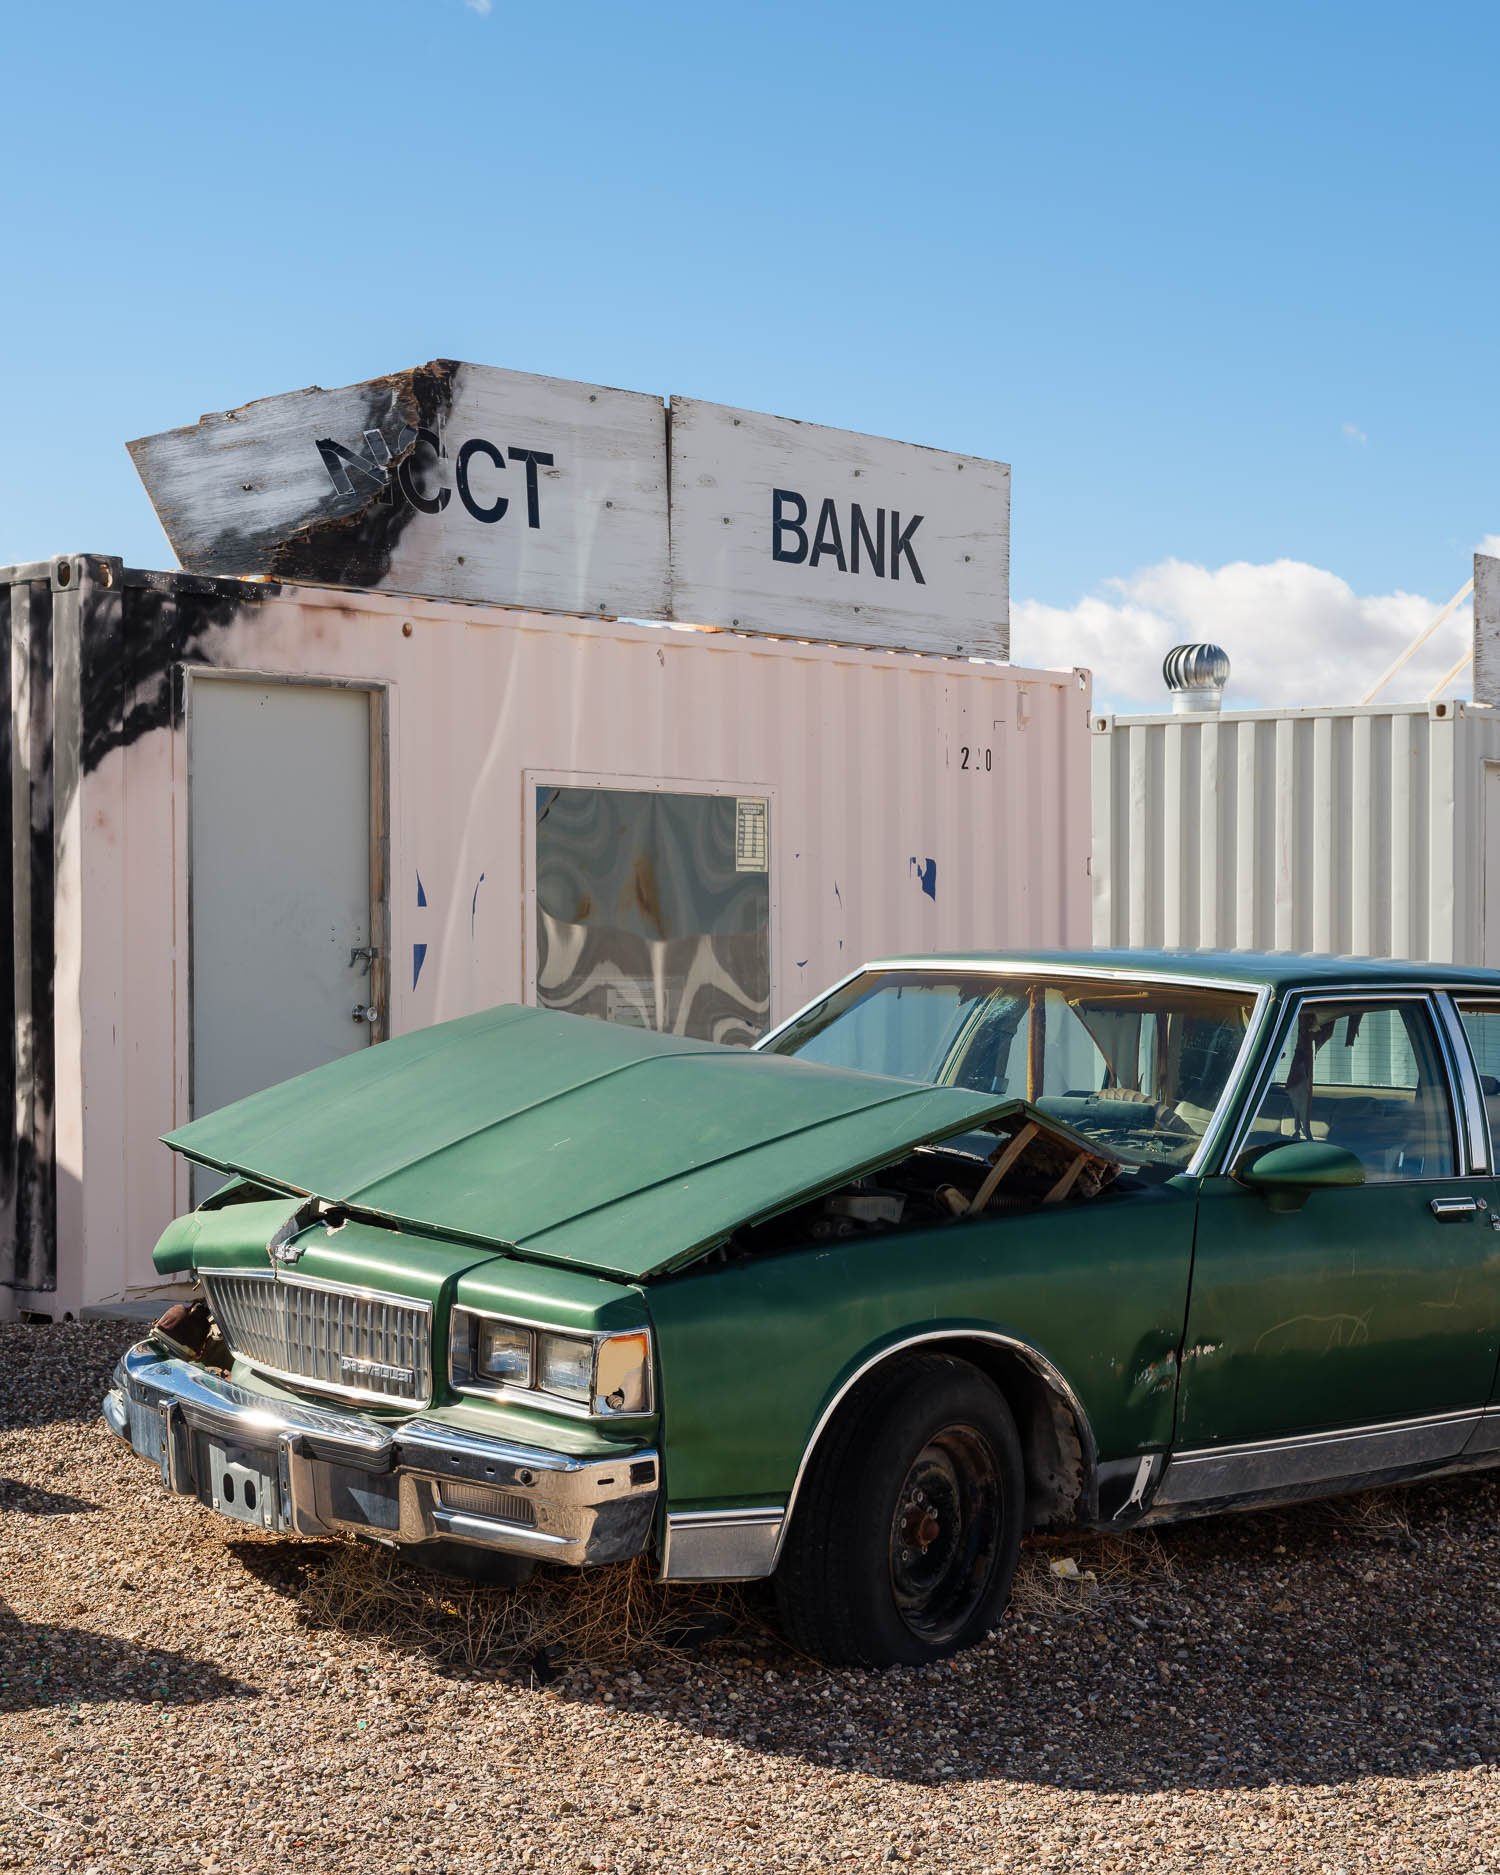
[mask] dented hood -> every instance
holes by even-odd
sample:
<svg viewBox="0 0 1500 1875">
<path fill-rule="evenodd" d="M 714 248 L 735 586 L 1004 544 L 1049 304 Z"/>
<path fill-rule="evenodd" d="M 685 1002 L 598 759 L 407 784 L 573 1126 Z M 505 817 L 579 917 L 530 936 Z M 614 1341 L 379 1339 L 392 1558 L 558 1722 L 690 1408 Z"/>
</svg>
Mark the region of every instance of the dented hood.
<svg viewBox="0 0 1500 1875">
<path fill-rule="evenodd" d="M 778 1212 L 931 1141 L 974 1129 L 1017 1109 L 1016 1101 L 872 1076 L 549 1012 L 506 1006 L 379 1044 L 201 1118 L 168 1135 L 166 1143 L 202 1164 L 298 1194 L 311 1194 L 403 1227 L 618 1277 L 639 1278 L 689 1260 L 744 1224 Z"/>
</svg>

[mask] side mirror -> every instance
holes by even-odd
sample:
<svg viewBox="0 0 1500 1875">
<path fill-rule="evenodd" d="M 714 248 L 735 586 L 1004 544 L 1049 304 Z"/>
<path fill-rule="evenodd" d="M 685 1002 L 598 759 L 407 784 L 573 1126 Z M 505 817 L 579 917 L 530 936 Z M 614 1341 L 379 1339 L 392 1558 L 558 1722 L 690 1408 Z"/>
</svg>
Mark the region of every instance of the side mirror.
<svg viewBox="0 0 1500 1875">
<path fill-rule="evenodd" d="M 1298 1210 L 1312 1191 L 1362 1186 L 1367 1180 L 1362 1160 L 1347 1149 L 1324 1141 L 1292 1141 L 1264 1148 L 1242 1160 L 1234 1175 L 1239 1183 L 1265 1197 L 1273 1210 L 1286 1211 Z"/>
</svg>

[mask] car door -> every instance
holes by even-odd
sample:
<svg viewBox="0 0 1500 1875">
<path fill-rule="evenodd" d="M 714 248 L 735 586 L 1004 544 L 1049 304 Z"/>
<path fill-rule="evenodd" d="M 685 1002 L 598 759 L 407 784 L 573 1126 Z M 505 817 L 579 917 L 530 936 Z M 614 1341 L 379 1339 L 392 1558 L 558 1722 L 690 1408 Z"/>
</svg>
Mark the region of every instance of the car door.
<svg viewBox="0 0 1500 1875">
<path fill-rule="evenodd" d="M 1490 1165 L 1494 1165 L 1495 1140 L 1500 1139 L 1500 998 L 1462 995 L 1455 997 L 1456 1010 L 1472 1053 L 1478 1094 L 1490 1141 Z M 1488 1412 L 1473 1434 L 1466 1452 L 1500 1451 L 1500 1359 L 1498 1355 L 1488 1397 Z M 1500 1291 L 1500 1202 L 1492 1200 L 1488 1223 L 1491 1233 L 1490 1279 L 1492 1292 Z"/>
<path fill-rule="evenodd" d="M 1289 1139 L 1325 1139 L 1357 1154 L 1366 1172 L 1363 1186 L 1310 1192 L 1284 1209 L 1225 1175 L 1202 1185 L 1169 1502 L 1336 1480 L 1407 1464 L 1436 1463 L 1461 1451 L 1492 1388 L 1500 1339 L 1487 1144 L 1462 1110 L 1463 1043 L 1441 1001 L 1422 992 L 1376 995 L 1352 991 L 1292 998 L 1233 1157 Z"/>
</svg>

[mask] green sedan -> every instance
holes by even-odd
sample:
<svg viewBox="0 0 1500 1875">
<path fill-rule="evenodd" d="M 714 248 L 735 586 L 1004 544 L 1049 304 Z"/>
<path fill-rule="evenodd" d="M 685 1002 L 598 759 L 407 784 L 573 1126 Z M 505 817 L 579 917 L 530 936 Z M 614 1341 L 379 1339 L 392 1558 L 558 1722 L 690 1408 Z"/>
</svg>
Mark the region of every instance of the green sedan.
<svg viewBox="0 0 1500 1875">
<path fill-rule="evenodd" d="M 512 1006 L 398 1038 L 188 1124 L 167 1143 L 225 1181 L 161 1237 L 155 1264 L 202 1285 L 123 1358 L 103 1407 L 107 1422 L 177 1490 L 263 1532 L 362 1534 L 436 1567 L 516 1580 L 538 1563 L 590 1566 L 648 1553 L 668 1581 L 773 1579 L 784 1627 L 795 1644 L 834 1663 L 926 1662 L 972 1643 L 1000 1620 L 1024 1531 L 1066 1525 L 1108 1530 L 1500 1463 L 1500 1193 L 1490 1129 L 1500 1117 L 1500 975 L 1440 966 L 1240 954 L 1099 953 L 904 958 L 865 967 L 747 1051 Z"/>
</svg>

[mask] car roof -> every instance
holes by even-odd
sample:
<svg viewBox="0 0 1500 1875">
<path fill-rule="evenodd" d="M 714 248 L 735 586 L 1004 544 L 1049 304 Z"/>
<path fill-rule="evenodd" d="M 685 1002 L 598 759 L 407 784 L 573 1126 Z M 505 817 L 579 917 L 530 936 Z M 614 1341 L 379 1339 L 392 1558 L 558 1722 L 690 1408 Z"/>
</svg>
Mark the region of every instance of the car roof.
<svg viewBox="0 0 1500 1875">
<path fill-rule="evenodd" d="M 1500 971 L 1412 960 L 1271 952 L 1142 948 L 1134 949 L 976 951 L 898 956 L 871 961 L 867 969 L 967 968 L 979 971 L 1028 968 L 1073 969 L 1083 972 L 1116 971 L 1151 977 L 1178 977 L 1277 991 L 1355 984 L 1396 987 L 1414 985 L 1466 986 L 1487 991 L 1500 991 Z"/>
</svg>

